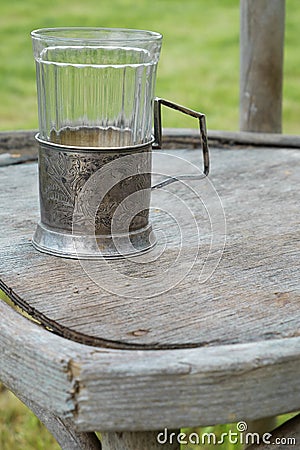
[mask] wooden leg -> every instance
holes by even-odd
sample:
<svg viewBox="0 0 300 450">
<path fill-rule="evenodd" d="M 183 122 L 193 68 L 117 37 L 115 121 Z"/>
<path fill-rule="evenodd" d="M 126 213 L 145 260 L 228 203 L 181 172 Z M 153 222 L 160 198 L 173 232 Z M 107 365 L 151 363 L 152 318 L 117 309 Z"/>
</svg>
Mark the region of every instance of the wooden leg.
<svg viewBox="0 0 300 450">
<path fill-rule="evenodd" d="M 180 450 L 180 445 L 178 442 L 179 431 L 163 430 L 165 431 L 133 432 L 109 432 L 101 433 L 102 449 L 105 450 Z"/>
<path fill-rule="evenodd" d="M 35 403 L 18 394 L 17 396 L 39 419 L 42 422 L 57 441 L 63 450 L 101 450 L 102 446 L 95 433 L 89 432 L 77 432 L 74 428 L 74 426 L 70 420 L 66 419 L 63 420 L 40 407 Z"/>
</svg>

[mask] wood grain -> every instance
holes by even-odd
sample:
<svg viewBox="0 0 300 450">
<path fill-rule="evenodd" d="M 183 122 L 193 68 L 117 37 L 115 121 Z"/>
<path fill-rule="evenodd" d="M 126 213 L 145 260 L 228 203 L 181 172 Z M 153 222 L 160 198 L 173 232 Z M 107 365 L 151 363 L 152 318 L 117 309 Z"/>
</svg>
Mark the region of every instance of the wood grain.
<svg viewBox="0 0 300 450">
<path fill-rule="evenodd" d="M 210 425 L 244 420 L 248 421 L 300 409 L 299 375 L 300 365 L 300 338 L 269 340 L 264 342 L 179 350 L 130 351 L 93 348 L 61 338 L 23 317 L 1 300 L 0 305 L 0 380 L 18 395 L 25 397 L 64 420 L 68 418 L 75 424 L 78 431 L 136 431 L 180 428 L 186 426 Z"/>
<path fill-rule="evenodd" d="M 281 133 L 282 123 L 282 97 L 283 75 L 284 34 L 285 14 L 285 0 L 241 0 L 240 19 L 240 129 L 245 131 Z"/>
<path fill-rule="evenodd" d="M 232 148 L 235 146 L 247 146 L 252 148 L 256 146 L 260 146 L 271 147 L 271 151 L 275 148 L 300 148 L 300 136 L 274 133 L 235 131 L 214 130 L 208 129 L 208 136 L 209 144 L 219 147 L 226 146 Z M 6 156 L 7 165 L 18 162 L 23 162 L 26 157 L 30 162 L 34 157 L 37 161 L 38 144 L 34 137 L 39 130 L 30 130 L 28 131 L 14 131 L 6 132 L 0 131 L 0 155 L 9 153 L 11 155 L 10 160 Z M 163 128 L 163 147 L 171 149 L 178 148 L 195 148 L 200 147 L 199 136 L 199 131 L 195 128 Z M 2 161 L 3 166 L 5 161 Z"/>
<path fill-rule="evenodd" d="M 1 245 L 0 256 L 2 288 L 34 316 L 56 332 L 70 338 L 93 345 L 132 348 L 164 348 L 206 346 L 251 342 L 299 335 L 299 167 L 300 155 L 297 150 L 277 150 L 272 153 L 268 150 L 216 150 L 211 151 L 212 171 L 210 179 L 219 194 L 226 216 L 226 248 L 222 255 L 222 230 L 218 228 L 218 220 L 222 221 L 222 215 L 217 215 L 215 247 L 210 255 L 212 262 L 222 256 L 218 266 L 206 283 L 200 283 L 199 278 L 211 241 L 210 221 L 206 210 L 195 195 L 183 185 L 176 182 L 161 202 L 161 209 L 152 213 L 154 229 L 161 230 L 167 238 L 167 247 L 163 255 L 151 264 L 140 264 L 138 259 L 114 261 L 107 266 L 101 261 L 88 265 L 89 274 L 96 279 L 97 284 L 87 275 L 80 262 L 45 255 L 35 251 L 30 242 L 38 217 L 37 180 L 37 166 L 32 164 L 1 169 Z M 165 205 L 168 212 L 179 210 L 180 219 L 185 220 L 178 198 L 194 210 L 200 228 L 199 241 L 195 237 L 192 221 L 184 221 L 185 240 L 182 244 L 180 267 L 178 261 L 178 236 L 171 218 L 161 210 Z M 136 298 L 136 289 L 128 287 L 126 275 L 141 279 L 144 283 L 140 298 Z M 199 165 L 199 152 L 191 150 L 174 153 Z M 214 212 L 214 202 L 210 205 L 209 195 L 201 190 L 201 181 L 193 184 Z M 163 291 L 168 280 L 175 283 L 173 288 L 152 298 L 147 297 L 158 289 Z M 112 294 L 100 286 L 119 292 L 127 291 L 127 297 Z M 112 277 L 110 268 L 118 270 L 124 278 Z M 179 275 L 190 268 L 190 272 L 177 283 Z M 195 261 L 193 253 L 200 241 L 200 250 Z M 182 169 L 174 162 L 175 173 Z M 170 168 L 161 166 L 160 170 L 170 172 Z"/>
</svg>

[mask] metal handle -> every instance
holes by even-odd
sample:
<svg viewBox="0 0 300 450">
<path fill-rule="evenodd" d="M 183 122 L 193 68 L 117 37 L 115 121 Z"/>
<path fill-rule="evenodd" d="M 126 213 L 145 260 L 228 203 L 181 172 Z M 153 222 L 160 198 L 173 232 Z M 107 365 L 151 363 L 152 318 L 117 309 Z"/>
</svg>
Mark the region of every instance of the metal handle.
<svg viewBox="0 0 300 450">
<path fill-rule="evenodd" d="M 154 100 L 154 139 L 153 148 L 160 149 L 162 144 L 162 132 L 161 109 L 161 105 L 163 105 L 186 114 L 196 118 L 199 120 L 200 135 L 200 139 L 202 148 L 203 158 L 203 173 L 195 175 L 179 175 L 175 177 L 171 177 L 153 186 L 152 185 L 152 189 L 157 189 L 177 181 L 188 179 L 201 179 L 207 176 L 209 172 L 209 154 L 207 134 L 206 125 L 206 119 L 204 114 L 174 103 L 161 98 L 156 97 Z"/>
</svg>

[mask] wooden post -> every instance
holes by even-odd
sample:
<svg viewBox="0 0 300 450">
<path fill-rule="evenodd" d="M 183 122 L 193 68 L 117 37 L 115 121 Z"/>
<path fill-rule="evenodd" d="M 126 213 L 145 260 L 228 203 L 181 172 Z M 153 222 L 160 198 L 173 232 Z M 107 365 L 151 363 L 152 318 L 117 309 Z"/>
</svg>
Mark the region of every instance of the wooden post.
<svg viewBox="0 0 300 450">
<path fill-rule="evenodd" d="M 101 433 L 102 450 L 180 450 L 180 445 L 178 442 L 178 437 L 180 440 L 180 430 L 173 431 L 169 430 L 163 431 L 133 432 L 109 432 Z"/>
<path fill-rule="evenodd" d="M 273 133 L 280 133 L 282 129 L 282 89 L 285 9 L 285 0 L 240 0 L 240 130 Z"/>
</svg>

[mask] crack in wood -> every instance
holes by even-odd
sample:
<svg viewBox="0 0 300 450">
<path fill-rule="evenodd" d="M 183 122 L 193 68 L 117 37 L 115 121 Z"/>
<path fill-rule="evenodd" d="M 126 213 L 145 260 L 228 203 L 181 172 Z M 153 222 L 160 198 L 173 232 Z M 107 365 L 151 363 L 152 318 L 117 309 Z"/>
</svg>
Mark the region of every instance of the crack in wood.
<svg viewBox="0 0 300 450">
<path fill-rule="evenodd" d="M 173 349 L 196 348 L 214 344 L 217 342 L 208 342 L 179 344 L 161 344 L 157 343 L 149 344 L 137 344 L 105 339 L 100 337 L 92 336 L 71 329 L 58 323 L 58 322 L 49 318 L 39 311 L 31 306 L 9 287 L 0 279 L 0 289 L 10 298 L 12 302 L 29 316 L 28 319 L 32 320 L 49 331 L 66 339 L 82 344 L 90 346 L 113 349 L 144 350 L 164 350 Z"/>
</svg>

